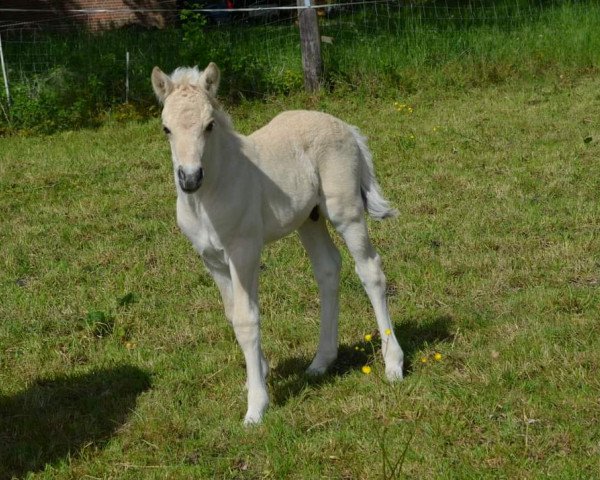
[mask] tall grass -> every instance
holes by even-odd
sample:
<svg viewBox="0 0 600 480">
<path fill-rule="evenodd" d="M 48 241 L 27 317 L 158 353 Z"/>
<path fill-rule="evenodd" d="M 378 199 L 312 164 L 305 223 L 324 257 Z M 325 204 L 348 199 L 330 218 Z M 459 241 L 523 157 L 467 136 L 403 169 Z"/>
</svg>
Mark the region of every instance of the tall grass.
<svg viewBox="0 0 600 480">
<path fill-rule="evenodd" d="M 375 29 L 372 23 L 373 17 L 366 15 L 362 30 L 337 30 L 337 41 L 325 48 L 327 71 L 333 79 L 340 79 L 356 86 L 376 83 L 376 88 L 388 87 L 412 90 L 425 87 L 470 86 L 501 82 L 509 78 L 546 75 L 566 70 L 581 71 L 598 68 L 600 57 L 600 10 L 599 4 L 564 3 L 535 10 L 523 10 L 518 3 L 511 2 L 515 8 L 502 10 L 497 6 L 471 10 L 447 7 L 443 9 L 412 8 L 389 20 L 391 35 L 383 29 Z M 323 32 L 336 31 L 334 26 L 324 26 Z"/>
<path fill-rule="evenodd" d="M 331 91 L 361 89 L 376 94 L 399 90 L 409 92 L 428 88 L 469 87 L 497 83 L 516 77 L 534 77 L 564 73 L 575 74 L 597 69 L 600 64 L 600 5 L 596 2 L 551 2 L 520 0 L 503 0 L 491 3 L 450 1 L 440 2 L 428 1 L 412 5 L 386 4 L 365 5 L 352 9 L 335 8 L 321 18 L 321 34 L 330 38 L 323 45 L 326 88 Z M 145 117 L 155 103 L 147 77 L 155 64 L 168 71 L 180 65 L 218 63 L 226 75 L 222 91 L 228 100 L 302 91 L 302 77 L 298 30 L 292 18 L 264 24 L 234 23 L 216 26 L 194 24 L 190 18 L 179 27 L 158 31 L 127 29 L 92 35 L 86 32 L 73 32 L 67 35 L 37 34 L 35 42 L 9 41 L 6 54 L 13 86 L 13 109 L 0 114 L 0 133 L 20 129 L 46 131 L 100 123 L 107 114 L 128 118 Z M 125 106 L 125 54 L 128 50 L 131 56 L 129 105 Z"/>
</svg>

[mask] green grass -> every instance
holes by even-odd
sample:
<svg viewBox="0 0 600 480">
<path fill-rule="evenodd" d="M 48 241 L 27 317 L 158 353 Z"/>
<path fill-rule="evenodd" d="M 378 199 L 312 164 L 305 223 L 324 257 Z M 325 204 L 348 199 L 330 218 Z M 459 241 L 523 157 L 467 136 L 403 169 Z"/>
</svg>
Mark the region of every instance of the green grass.
<svg viewBox="0 0 600 480">
<path fill-rule="evenodd" d="M 341 296 L 341 356 L 333 372 L 316 381 L 302 375 L 317 345 L 319 301 L 307 258 L 295 236 L 266 248 L 260 286 L 264 349 L 272 369 L 269 386 L 272 404 L 261 427 L 247 429 L 242 426 L 245 403 L 243 358 L 222 312 L 217 290 L 175 222 L 174 193 L 168 148 L 156 119 L 39 137 L 0 138 L 0 477 L 57 478 L 297 478 L 595 478 L 600 467 L 599 342 L 600 228 L 598 210 L 600 138 L 600 82 L 596 77 L 561 75 L 529 81 L 520 80 L 468 90 L 423 90 L 412 95 L 381 98 L 295 96 L 242 104 L 230 110 L 239 131 L 250 132 L 283 108 L 309 107 L 325 110 L 359 126 L 369 136 L 382 189 L 400 211 L 399 219 L 371 224 L 372 238 L 382 256 L 388 280 L 391 315 L 407 360 L 406 380 L 394 386 L 385 382 L 377 343 L 369 344 L 362 336 L 375 330 L 374 316 L 345 249 Z M 394 101 L 411 105 L 414 113 L 396 111 Z M 372 375 L 360 373 L 364 364 L 372 365 Z"/>
<path fill-rule="evenodd" d="M 600 49 L 600 37 L 597 33 L 600 22 L 600 10 L 597 4 L 569 2 L 521 2 L 515 0 L 474 3 L 468 8 L 469 2 L 439 2 L 435 9 L 427 1 L 423 7 L 401 7 L 398 14 L 387 18 L 385 6 L 379 6 L 378 15 L 370 11 L 363 18 L 354 19 L 356 28 L 346 28 L 334 23 L 322 27 L 323 32 L 335 38 L 332 45 L 324 44 L 326 70 L 332 78 L 362 88 L 371 84 L 375 90 L 384 85 L 412 92 L 425 86 L 463 88 L 496 84 L 515 78 L 530 78 L 543 75 L 554 69 L 578 71 L 597 69 Z"/>
</svg>

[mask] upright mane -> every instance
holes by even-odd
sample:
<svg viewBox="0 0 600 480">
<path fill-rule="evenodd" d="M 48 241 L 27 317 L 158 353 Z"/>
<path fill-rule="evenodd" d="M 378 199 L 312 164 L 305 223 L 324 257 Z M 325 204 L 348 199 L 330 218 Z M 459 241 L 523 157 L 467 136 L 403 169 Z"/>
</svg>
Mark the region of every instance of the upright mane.
<svg viewBox="0 0 600 480">
<path fill-rule="evenodd" d="M 202 71 L 199 70 L 197 66 L 192 67 L 180 67 L 175 70 L 171 73 L 170 78 L 173 83 L 175 88 L 181 87 L 183 88 L 188 87 L 199 88 L 201 85 L 201 79 Z"/>
<path fill-rule="evenodd" d="M 192 67 L 179 67 L 174 70 L 169 77 L 173 84 L 174 90 L 179 89 L 203 89 L 201 79 L 203 71 L 196 66 Z M 207 97 L 214 109 L 216 115 L 219 119 L 221 125 L 231 130 L 234 129 L 230 116 L 223 110 L 219 101 L 213 95 L 208 95 Z"/>
</svg>

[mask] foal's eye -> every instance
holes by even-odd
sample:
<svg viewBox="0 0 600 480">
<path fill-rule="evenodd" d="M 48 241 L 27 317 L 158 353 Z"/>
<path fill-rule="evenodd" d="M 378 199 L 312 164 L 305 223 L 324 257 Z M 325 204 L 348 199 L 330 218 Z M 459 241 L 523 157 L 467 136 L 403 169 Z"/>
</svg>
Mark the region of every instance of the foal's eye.
<svg viewBox="0 0 600 480">
<path fill-rule="evenodd" d="M 165 134 L 169 135 L 171 133 L 170 129 L 165 126 L 163 126 L 163 130 Z"/>
<path fill-rule="evenodd" d="M 206 126 L 205 131 L 209 132 L 213 130 L 215 122 L 213 121 L 212 121 Z"/>
</svg>

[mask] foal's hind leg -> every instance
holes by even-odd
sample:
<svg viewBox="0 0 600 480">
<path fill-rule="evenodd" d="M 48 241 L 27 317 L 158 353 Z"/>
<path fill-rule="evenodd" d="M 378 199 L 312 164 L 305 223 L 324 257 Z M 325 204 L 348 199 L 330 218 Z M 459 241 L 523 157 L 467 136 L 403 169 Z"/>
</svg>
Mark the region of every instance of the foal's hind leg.
<svg viewBox="0 0 600 480">
<path fill-rule="evenodd" d="M 329 201 L 327 207 L 329 218 L 343 237 L 356 264 L 355 269 L 374 308 L 382 343 L 382 349 L 387 377 L 391 381 L 402 379 L 403 359 L 403 352 L 395 336 L 388 312 L 385 292 L 386 288 L 386 280 L 381 267 L 381 260 L 370 241 L 368 234 L 363 205 L 356 203 L 352 208 L 351 202 Z"/>
<path fill-rule="evenodd" d="M 308 368 L 307 373 L 314 375 L 323 374 L 336 359 L 338 350 L 339 285 L 340 279 L 341 258 L 338 250 L 333 243 L 330 236 L 323 216 L 316 220 L 309 219 L 299 229 L 300 238 L 309 255 L 319 290 L 321 313 L 320 334 L 317 352 L 312 362 Z"/>
</svg>

